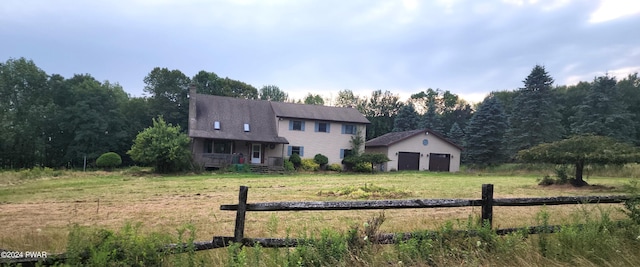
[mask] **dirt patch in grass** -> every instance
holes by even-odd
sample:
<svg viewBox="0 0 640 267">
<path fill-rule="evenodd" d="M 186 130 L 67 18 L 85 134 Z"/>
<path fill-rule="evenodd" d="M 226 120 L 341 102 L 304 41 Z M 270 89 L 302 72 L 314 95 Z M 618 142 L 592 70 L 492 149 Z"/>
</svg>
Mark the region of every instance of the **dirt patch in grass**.
<svg viewBox="0 0 640 267">
<path fill-rule="evenodd" d="M 365 183 L 364 186 L 349 186 L 333 190 L 326 191 L 322 190 L 317 193 L 318 196 L 335 197 L 342 197 L 352 199 L 395 199 L 406 198 L 414 195 L 413 193 L 407 190 L 402 190 L 394 187 L 388 188 L 383 187 Z"/>
<path fill-rule="evenodd" d="M 539 188 L 556 190 L 564 192 L 570 191 L 571 192 L 586 192 L 584 191 L 593 192 L 614 192 L 620 190 L 617 187 L 597 184 L 595 184 L 584 186 L 577 187 L 568 183 L 559 185 L 558 184 L 548 185 L 538 185 Z"/>
</svg>

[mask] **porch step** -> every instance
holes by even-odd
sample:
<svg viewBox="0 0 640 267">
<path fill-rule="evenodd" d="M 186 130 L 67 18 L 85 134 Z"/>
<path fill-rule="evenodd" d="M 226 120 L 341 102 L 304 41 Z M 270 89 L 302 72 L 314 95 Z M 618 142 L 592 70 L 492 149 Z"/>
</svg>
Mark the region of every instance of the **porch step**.
<svg viewBox="0 0 640 267">
<path fill-rule="evenodd" d="M 284 174 L 284 167 L 278 166 L 257 165 L 251 165 L 251 172 L 258 173 L 267 174 L 271 174 L 275 173 Z"/>
</svg>

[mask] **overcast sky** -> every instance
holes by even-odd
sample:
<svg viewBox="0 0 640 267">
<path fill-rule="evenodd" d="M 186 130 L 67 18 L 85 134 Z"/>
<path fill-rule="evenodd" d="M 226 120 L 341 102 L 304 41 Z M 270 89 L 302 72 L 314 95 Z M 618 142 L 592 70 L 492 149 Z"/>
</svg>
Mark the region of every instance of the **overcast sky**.
<svg viewBox="0 0 640 267">
<path fill-rule="evenodd" d="M 398 1 L 358 0 L 271 1 L 265 0 L 124 0 L 120 1 L 40 0 L 1 0 L 0 5 L 0 61 L 22 57 L 32 60 L 48 74 L 61 74 L 68 79 L 77 73 L 88 73 L 100 81 L 118 82 L 132 96 L 143 96 L 144 78 L 154 67 L 177 69 L 190 77 L 203 70 L 248 83 L 259 89 L 264 85 L 276 85 L 295 98 L 303 98 L 308 92 L 334 98 L 339 90 L 349 89 L 362 96 L 369 96 L 372 90 L 388 90 L 403 97 L 430 88 L 448 90 L 473 102 L 481 100 L 489 91 L 517 89 L 536 64 L 544 65 L 559 86 L 589 80 L 607 72 L 622 79 L 629 73 L 640 72 L 640 0 L 593 0 L 483 1 L 470 0 Z"/>
</svg>

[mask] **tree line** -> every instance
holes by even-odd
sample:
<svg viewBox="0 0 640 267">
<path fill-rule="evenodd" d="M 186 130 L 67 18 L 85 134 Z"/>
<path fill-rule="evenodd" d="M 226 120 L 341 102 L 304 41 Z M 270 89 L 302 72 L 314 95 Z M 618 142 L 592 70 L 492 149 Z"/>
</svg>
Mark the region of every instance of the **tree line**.
<svg viewBox="0 0 640 267">
<path fill-rule="evenodd" d="M 144 91 L 149 96 L 137 97 L 127 94 L 119 84 L 97 80 L 89 74 L 77 74 L 69 78 L 56 74 L 48 74 L 31 61 L 21 57 L 0 64 L 0 168 L 30 168 L 35 166 L 79 168 L 85 159 L 91 163 L 104 152 L 115 152 L 122 156 L 124 165 L 134 164 L 127 153 L 138 133 L 152 125 L 153 118 L 162 117 L 165 121 L 186 131 L 188 120 L 188 86 L 194 83 L 199 93 L 253 99 L 294 102 L 321 105 L 327 103 L 337 106 L 358 108 L 371 122 L 367 129 L 367 140 L 395 131 L 429 128 L 440 133 L 465 148 L 465 160 L 470 163 L 490 164 L 512 160 L 517 151 L 542 143 L 563 139 L 575 134 L 591 133 L 614 137 L 622 141 L 640 144 L 640 124 L 635 121 L 640 115 L 640 82 L 636 73 L 619 81 L 607 75 L 595 78 L 592 82 L 583 82 L 570 86 L 553 86 L 553 80 L 542 66 L 536 66 L 524 81 L 524 87 L 511 91 L 492 92 L 485 100 L 476 106 L 466 102 L 457 95 L 447 90 L 429 89 L 414 94 L 403 102 L 399 96 L 388 91 L 376 90 L 368 96 L 360 96 L 347 89 L 339 92 L 335 99 L 328 99 L 310 93 L 302 100 L 289 99 L 288 94 L 274 85 L 267 85 L 259 89 L 241 81 L 220 77 L 213 72 L 201 71 L 191 78 L 178 70 L 156 67 L 144 79 Z"/>
</svg>

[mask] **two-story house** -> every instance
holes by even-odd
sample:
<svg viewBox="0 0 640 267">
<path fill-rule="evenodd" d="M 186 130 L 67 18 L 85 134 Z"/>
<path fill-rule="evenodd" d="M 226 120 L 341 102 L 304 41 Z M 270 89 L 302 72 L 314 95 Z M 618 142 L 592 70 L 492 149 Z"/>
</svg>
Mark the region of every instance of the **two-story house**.
<svg viewBox="0 0 640 267">
<path fill-rule="evenodd" d="M 343 157 L 351 152 L 351 138 L 359 133 L 364 141 L 366 126 L 369 122 L 358 110 L 353 108 L 335 107 L 255 100 L 198 94 L 193 87 L 190 91 L 189 106 L 189 125 L 188 134 L 192 141 L 192 153 L 195 161 L 206 167 L 222 167 L 237 163 L 247 163 L 271 166 L 282 166 L 285 159 L 295 152 L 303 158 L 313 158 L 317 153 L 327 156 L 330 163 L 340 163 Z"/>
</svg>

